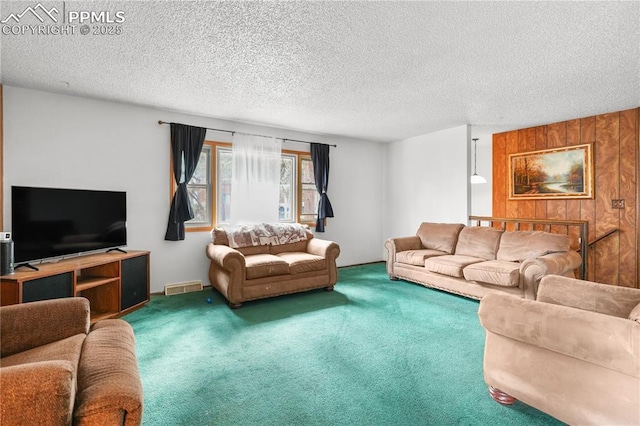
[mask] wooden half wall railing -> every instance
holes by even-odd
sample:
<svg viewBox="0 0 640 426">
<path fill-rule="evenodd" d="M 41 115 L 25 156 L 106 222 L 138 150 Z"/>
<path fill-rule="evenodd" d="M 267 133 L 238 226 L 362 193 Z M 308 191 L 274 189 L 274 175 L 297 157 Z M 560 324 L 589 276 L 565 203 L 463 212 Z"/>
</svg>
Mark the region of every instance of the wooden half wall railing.
<svg viewBox="0 0 640 426">
<path fill-rule="evenodd" d="M 610 230 L 596 238 L 588 243 L 588 248 L 592 248 L 595 244 L 615 233 L 620 231 L 620 229 L 616 228 Z"/>
<path fill-rule="evenodd" d="M 564 227 L 568 236 L 570 233 L 569 229 L 578 229 L 578 242 L 579 246 L 576 250 L 581 254 L 582 261 L 579 269 L 580 279 L 586 279 L 587 269 L 588 247 L 588 221 L 584 220 L 556 220 L 538 219 L 516 218 L 507 218 L 476 216 L 469 216 L 470 223 L 475 222 L 475 226 L 481 226 L 485 223 L 492 227 L 498 227 L 503 230 L 507 230 L 507 224 L 513 224 L 514 231 L 523 230 L 522 224 L 527 225 L 528 230 L 538 230 L 542 227 L 545 232 L 551 232 L 551 227 Z"/>
</svg>

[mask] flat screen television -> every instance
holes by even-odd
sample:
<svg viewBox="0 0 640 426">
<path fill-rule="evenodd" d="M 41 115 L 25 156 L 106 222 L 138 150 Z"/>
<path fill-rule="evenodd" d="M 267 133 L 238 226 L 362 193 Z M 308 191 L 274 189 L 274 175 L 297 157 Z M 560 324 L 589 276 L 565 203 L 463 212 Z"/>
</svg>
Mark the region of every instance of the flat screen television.
<svg viewBox="0 0 640 426">
<path fill-rule="evenodd" d="M 11 186 L 11 201 L 12 238 L 14 243 L 14 260 L 16 264 L 29 262 L 98 250 L 115 248 L 127 245 L 126 218 L 126 192 L 116 191 L 51 188 L 18 186 Z"/>
</svg>

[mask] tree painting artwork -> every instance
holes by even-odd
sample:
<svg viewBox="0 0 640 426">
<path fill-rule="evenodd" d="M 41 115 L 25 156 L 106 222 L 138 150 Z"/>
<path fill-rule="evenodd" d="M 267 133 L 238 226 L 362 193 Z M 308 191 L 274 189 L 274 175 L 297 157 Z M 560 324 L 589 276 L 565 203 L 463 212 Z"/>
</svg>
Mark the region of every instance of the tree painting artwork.
<svg viewBox="0 0 640 426">
<path fill-rule="evenodd" d="M 593 166 L 592 143 L 573 146 L 513 154 L 509 154 L 509 171 L 510 199 L 546 199 L 569 198 L 593 198 Z"/>
</svg>

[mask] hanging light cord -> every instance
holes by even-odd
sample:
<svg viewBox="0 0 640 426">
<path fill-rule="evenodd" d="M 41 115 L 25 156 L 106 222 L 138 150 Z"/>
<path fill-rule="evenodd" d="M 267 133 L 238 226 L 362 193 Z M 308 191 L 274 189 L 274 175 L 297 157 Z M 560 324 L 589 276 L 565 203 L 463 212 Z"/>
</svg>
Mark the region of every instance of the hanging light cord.
<svg viewBox="0 0 640 426">
<path fill-rule="evenodd" d="M 477 175 L 477 142 L 478 138 L 475 138 L 473 139 L 474 143 L 474 175 Z"/>
</svg>

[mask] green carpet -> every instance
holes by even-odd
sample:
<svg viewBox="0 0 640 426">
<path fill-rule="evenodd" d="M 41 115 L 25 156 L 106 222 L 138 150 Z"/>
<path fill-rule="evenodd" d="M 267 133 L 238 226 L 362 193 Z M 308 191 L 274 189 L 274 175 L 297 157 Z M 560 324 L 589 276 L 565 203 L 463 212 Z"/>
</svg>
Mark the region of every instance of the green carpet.
<svg viewBox="0 0 640 426">
<path fill-rule="evenodd" d="M 124 317 L 135 329 L 139 365 L 145 396 L 144 425 L 455 425 L 547 425 L 561 423 L 539 411 L 519 402 L 511 406 L 500 406 L 489 397 L 482 373 L 484 333 L 477 316 L 478 302 L 402 281 L 393 282 L 388 280 L 383 263 L 339 269 L 339 280 L 333 293 L 321 290 L 246 303 L 240 310 L 230 310 L 220 294 L 208 288 L 201 292 L 172 296 L 154 296 L 145 307 Z"/>
</svg>

